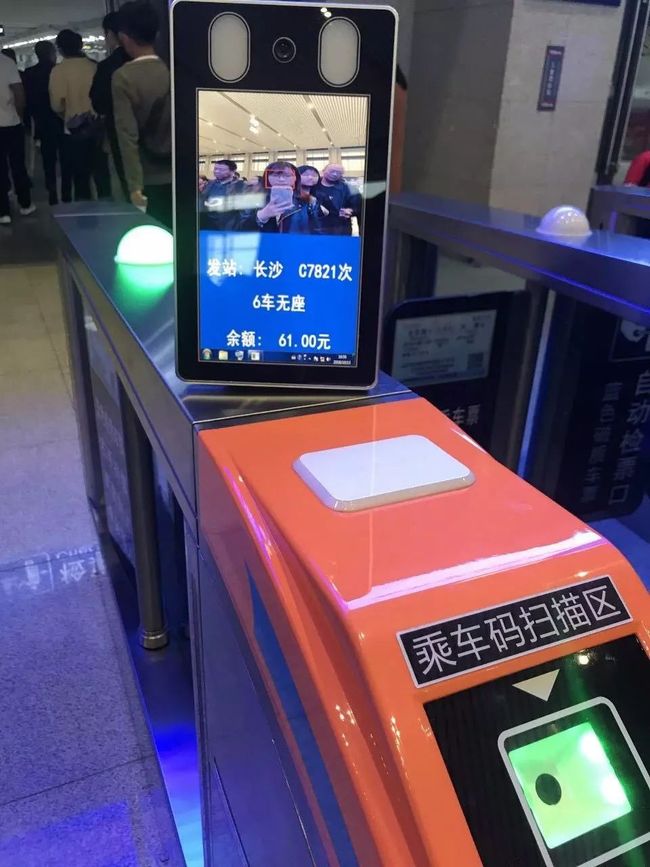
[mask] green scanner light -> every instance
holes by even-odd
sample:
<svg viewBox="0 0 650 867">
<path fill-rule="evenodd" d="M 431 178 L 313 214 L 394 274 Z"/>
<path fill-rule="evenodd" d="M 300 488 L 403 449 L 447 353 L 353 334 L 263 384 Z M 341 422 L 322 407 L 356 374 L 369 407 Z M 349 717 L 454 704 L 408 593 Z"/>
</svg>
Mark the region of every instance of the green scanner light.
<svg viewBox="0 0 650 867">
<path fill-rule="evenodd" d="M 605 746 L 590 723 L 582 723 L 509 752 L 508 756 L 537 825 L 548 847 L 552 849 L 631 812 L 632 808 L 624 787 L 608 757 Z"/>
<path fill-rule="evenodd" d="M 127 265 L 154 266 L 169 265 L 173 263 L 173 237 L 171 233 L 161 227 L 149 225 L 142 225 L 134 228 L 125 233 L 118 244 L 115 260 L 119 264 Z"/>
</svg>

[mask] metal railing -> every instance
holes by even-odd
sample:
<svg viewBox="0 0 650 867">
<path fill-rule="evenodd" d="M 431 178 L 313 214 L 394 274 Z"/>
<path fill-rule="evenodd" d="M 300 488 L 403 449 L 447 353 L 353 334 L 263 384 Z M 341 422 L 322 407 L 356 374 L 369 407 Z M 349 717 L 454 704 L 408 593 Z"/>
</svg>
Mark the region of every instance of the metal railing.
<svg viewBox="0 0 650 867">
<path fill-rule="evenodd" d="M 650 220 L 650 189 L 636 186 L 594 186 L 591 192 L 588 212 L 591 224 L 594 228 L 605 229 L 609 231 L 635 235 L 637 234 L 639 220 Z"/>
<path fill-rule="evenodd" d="M 551 237 L 538 233 L 539 218 L 489 207 L 417 194 L 402 194 L 393 198 L 390 203 L 386 307 L 407 298 L 429 296 L 437 249 L 444 249 L 468 260 L 497 268 L 501 271 L 640 324 L 650 325 L 650 294 L 648 288 L 650 257 L 650 241 L 598 229 L 585 239 L 568 239 Z M 646 215 L 650 218 L 650 191 L 636 197 L 646 207 Z M 414 256 L 420 267 L 410 266 Z"/>
</svg>

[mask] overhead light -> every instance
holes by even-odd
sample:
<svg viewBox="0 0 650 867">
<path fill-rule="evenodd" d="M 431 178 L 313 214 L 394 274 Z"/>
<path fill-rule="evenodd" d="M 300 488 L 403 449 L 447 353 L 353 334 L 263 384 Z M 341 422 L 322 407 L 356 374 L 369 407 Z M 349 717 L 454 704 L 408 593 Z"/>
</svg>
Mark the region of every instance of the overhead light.
<svg viewBox="0 0 650 867">
<path fill-rule="evenodd" d="M 3 46 L 5 48 L 16 48 L 26 46 L 33 45 L 40 41 L 50 40 L 54 40 L 56 38 L 56 34 L 48 34 L 46 35 L 32 38 L 8 43 Z"/>
</svg>

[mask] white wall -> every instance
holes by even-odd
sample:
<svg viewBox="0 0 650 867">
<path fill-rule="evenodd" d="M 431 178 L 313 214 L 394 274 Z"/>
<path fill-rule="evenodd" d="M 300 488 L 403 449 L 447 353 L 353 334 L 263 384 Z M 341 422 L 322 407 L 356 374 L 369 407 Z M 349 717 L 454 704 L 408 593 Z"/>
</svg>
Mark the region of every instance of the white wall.
<svg viewBox="0 0 650 867">
<path fill-rule="evenodd" d="M 619 37 L 623 7 L 615 8 L 574 3 L 533 0 L 515 0 L 505 76 L 498 120 L 498 131 L 491 181 L 490 203 L 496 206 L 539 214 L 556 205 L 565 203 L 585 207 L 594 176 L 594 171 Z M 565 52 L 556 110 L 551 112 L 538 112 L 537 107 L 541 76 L 547 45 L 563 45 Z"/>
<path fill-rule="evenodd" d="M 503 85 L 512 13 L 512 1 L 483 2 L 475 0 L 418 0 L 414 20 L 406 137 L 405 189 L 474 201 L 488 201 L 500 103 Z"/>
<path fill-rule="evenodd" d="M 565 201 L 585 207 L 591 186 L 619 36 L 623 9 L 552 0 L 416 0 L 413 33 L 406 148 L 405 188 L 537 214 Z M 565 54 L 556 111 L 537 112 L 540 83 L 547 45 L 564 45 Z"/>
</svg>

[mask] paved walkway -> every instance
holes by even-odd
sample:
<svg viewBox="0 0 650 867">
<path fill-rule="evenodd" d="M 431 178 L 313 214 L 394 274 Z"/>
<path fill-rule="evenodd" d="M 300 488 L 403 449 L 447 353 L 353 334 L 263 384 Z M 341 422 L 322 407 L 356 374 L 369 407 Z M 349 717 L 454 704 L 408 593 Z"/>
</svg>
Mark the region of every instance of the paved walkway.
<svg viewBox="0 0 650 867">
<path fill-rule="evenodd" d="M 63 323 L 54 264 L 0 267 L 0 769 L 0 867 L 179 867 L 184 864 L 133 672 L 117 607 L 97 549 L 96 535 L 84 492 Z M 17 225 L 0 237 L 0 263 L 16 259 L 6 245 L 15 242 L 21 250 L 28 250 L 30 232 L 38 243 L 40 223 Z"/>
</svg>

